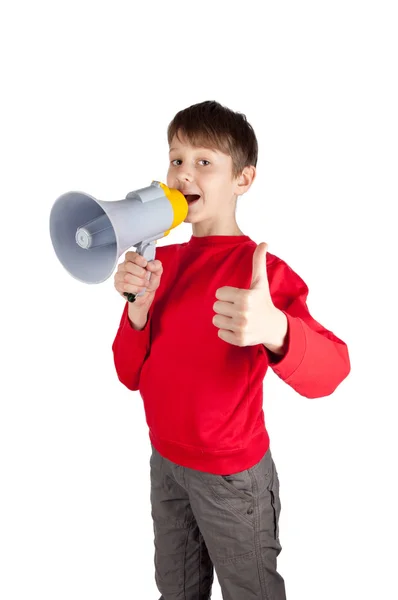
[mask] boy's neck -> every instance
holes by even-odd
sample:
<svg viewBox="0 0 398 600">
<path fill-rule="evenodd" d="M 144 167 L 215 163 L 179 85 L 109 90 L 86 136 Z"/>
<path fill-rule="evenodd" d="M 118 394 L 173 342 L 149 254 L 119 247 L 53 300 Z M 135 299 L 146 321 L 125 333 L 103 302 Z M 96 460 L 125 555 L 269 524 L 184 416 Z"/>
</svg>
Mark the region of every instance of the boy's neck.
<svg viewBox="0 0 398 600">
<path fill-rule="evenodd" d="M 192 226 L 192 235 L 196 237 L 219 236 L 241 236 L 246 235 L 237 227 L 232 229 L 228 228 L 217 227 L 213 228 L 204 228 L 196 227 Z"/>
</svg>

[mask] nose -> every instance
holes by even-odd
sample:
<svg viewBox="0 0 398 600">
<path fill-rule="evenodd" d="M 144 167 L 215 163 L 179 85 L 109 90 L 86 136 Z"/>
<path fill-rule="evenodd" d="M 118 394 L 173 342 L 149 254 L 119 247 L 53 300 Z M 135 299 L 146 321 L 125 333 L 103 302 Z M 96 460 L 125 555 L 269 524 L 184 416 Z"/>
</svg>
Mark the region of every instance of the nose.
<svg viewBox="0 0 398 600">
<path fill-rule="evenodd" d="M 182 182 L 190 182 L 194 179 L 193 178 L 192 174 L 188 168 L 184 166 L 184 170 L 179 170 L 177 175 L 176 176 L 177 180 L 181 183 Z"/>
<path fill-rule="evenodd" d="M 187 183 L 190 185 L 192 181 L 192 178 L 188 176 L 183 176 L 179 175 L 177 179 L 179 188 L 180 187 L 185 187 L 183 186 Z"/>
</svg>

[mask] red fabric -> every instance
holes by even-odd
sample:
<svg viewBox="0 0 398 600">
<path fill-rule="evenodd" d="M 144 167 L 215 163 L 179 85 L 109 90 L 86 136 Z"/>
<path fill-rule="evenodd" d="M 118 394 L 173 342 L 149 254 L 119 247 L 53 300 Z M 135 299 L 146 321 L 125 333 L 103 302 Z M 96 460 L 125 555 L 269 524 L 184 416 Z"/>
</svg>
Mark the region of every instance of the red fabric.
<svg viewBox="0 0 398 600">
<path fill-rule="evenodd" d="M 263 410 L 263 380 L 269 365 L 284 382 L 304 397 L 315 398 L 330 395 L 350 372 L 350 362 L 346 344 L 314 319 L 310 314 L 306 303 L 309 287 L 283 260 L 267 252 L 267 269 L 271 296 L 276 307 L 287 315 L 288 327 L 286 352 L 282 358 L 272 354 L 262 345 L 239 347 L 227 343 L 218 337 L 218 328 L 212 323 L 216 289 L 227 285 L 249 290 L 252 274 L 252 257 L 257 244 L 247 236 L 192 236 L 188 243 L 157 247 L 156 257 L 163 263 L 163 275 L 144 329 L 140 331 L 133 330 L 127 316 L 127 301 L 112 348 L 118 379 L 130 390 L 138 390 L 143 400 L 151 443 L 163 456 L 180 465 L 217 474 L 231 474 L 251 467 L 261 459 L 269 445 Z"/>
</svg>

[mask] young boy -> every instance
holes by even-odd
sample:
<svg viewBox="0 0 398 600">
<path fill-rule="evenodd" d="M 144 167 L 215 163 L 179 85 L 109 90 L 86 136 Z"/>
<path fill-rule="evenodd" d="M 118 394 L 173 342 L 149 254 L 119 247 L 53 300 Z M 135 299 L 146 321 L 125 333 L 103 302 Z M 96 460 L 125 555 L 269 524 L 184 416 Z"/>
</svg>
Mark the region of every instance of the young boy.
<svg viewBox="0 0 398 600">
<path fill-rule="evenodd" d="M 240 230 L 235 219 L 236 199 L 249 189 L 256 175 L 257 139 L 246 117 L 210 100 L 178 112 L 168 127 L 170 158 L 166 184 L 183 192 L 190 204 L 186 221 L 193 225 L 189 242 L 158 247 L 155 261 L 148 263 L 135 252 L 128 252 L 115 277 L 115 287 L 122 296 L 124 292 L 137 293 L 146 282 L 147 292 L 133 303 L 126 303 L 112 348 L 118 378 L 128 389 L 141 391 L 151 443 L 151 500 L 155 548 L 155 578 L 162 600 L 207 600 L 210 596 L 215 568 L 224 600 L 284 600 L 286 596 L 284 580 L 277 570 L 277 557 L 282 549 L 279 538 L 280 499 L 278 474 L 273 460 L 263 412 L 263 380 L 268 367 L 301 395 L 310 399 L 330 395 L 351 371 L 347 345 L 310 316 L 306 303 L 308 286 L 283 260 L 267 252 L 267 244 L 258 245 Z"/>
</svg>

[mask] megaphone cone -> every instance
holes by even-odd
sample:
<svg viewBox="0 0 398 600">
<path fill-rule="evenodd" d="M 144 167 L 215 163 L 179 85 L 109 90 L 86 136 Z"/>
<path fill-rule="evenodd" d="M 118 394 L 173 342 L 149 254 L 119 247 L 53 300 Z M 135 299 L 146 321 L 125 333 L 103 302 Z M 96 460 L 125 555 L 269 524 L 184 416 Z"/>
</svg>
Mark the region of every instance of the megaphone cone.
<svg viewBox="0 0 398 600">
<path fill-rule="evenodd" d="M 133 246 L 149 261 L 155 258 L 155 244 L 157 240 L 169 234 L 171 230 L 184 221 L 188 212 L 188 204 L 183 193 L 154 180 L 150 186 L 129 193 L 124 200 L 114 201 L 101 201 L 83 192 L 73 191 L 63 194 L 55 201 L 50 214 L 50 235 L 55 252 L 62 265 L 73 277 L 85 283 L 94 284 L 103 282 L 113 273 L 119 258 L 127 249 Z"/>
</svg>

